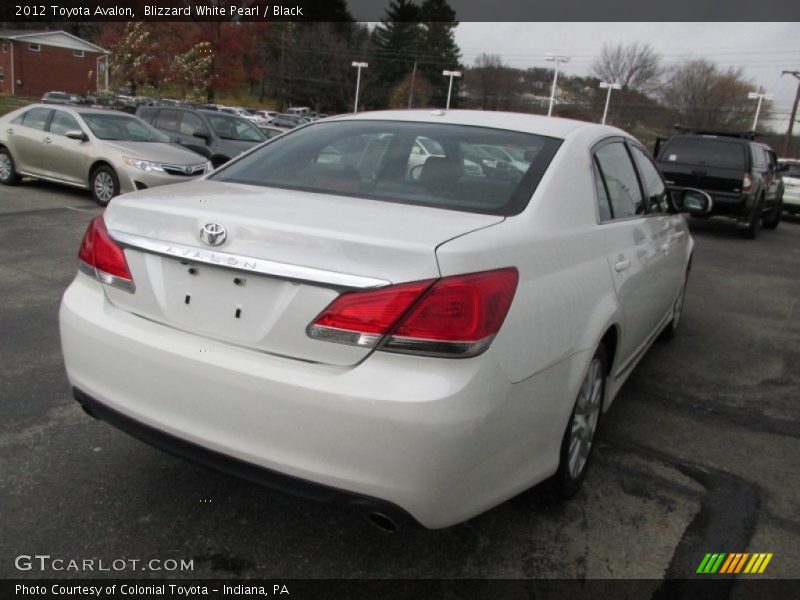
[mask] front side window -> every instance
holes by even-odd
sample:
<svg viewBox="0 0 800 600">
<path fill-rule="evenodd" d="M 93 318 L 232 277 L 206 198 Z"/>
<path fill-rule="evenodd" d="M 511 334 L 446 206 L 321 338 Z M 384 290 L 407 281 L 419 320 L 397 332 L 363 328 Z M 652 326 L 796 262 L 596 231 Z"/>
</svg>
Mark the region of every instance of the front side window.
<svg viewBox="0 0 800 600">
<path fill-rule="evenodd" d="M 180 111 L 173 109 L 162 109 L 157 117 L 156 126 L 159 128 L 171 131 L 177 131 L 179 126 L 180 116 Z"/>
<path fill-rule="evenodd" d="M 524 133 L 463 125 L 358 120 L 317 123 L 283 136 L 221 170 L 211 179 L 254 185 L 347 196 L 405 204 L 412 204 L 487 214 L 514 215 L 524 209 L 562 140 Z M 467 156 L 467 150 L 479 146 L 515 149 L 528 159 L 526 170 L 485 168 Z"/>
<path fill-rule="evenodd" d="M 267 138 L 253 125 L 249 122 L 243 119 L 234 116 L 219 114 L 208 114 L 207 118 L 213 130 L 221 139 L 238 141 L 261 142 Z"/>
<path fill-rule="evenodd" d="M 49 130 L 53 134 L 65 136 L 68 131 L 80 131 L 81 128 L 76 119 L 66 112 L 60 110 L 56 110 L 50 123 Z"/>
<path fill-rule="evenodd" d="M 104 113 L 82 113 L 81 116 L 94 135 L 101 140 L 118 141 L 162 142 L 169 142 L 169 138 L 139 119 L 122 114 Z"/>
<path fill-rule="evenodd" d="M 24 126 L 43 131 L 51 112 L 53 112 L 49 109 L 39 108 L 35 108 L 24 113 L 21 123 Z"/>
<path fill-rule="evenodd" d="M 180 128 L 180 133 L 185 135 L 192 136 L 196 133 L 201 134 L 207 134 L 207 129 L 201 118 L 195 114 L 188 112 L 183 112 Z"/>
<path fill-rule="evenodd" d="M 624 143 L 620 141 L 608 143 L 598 149 L 595 155 L 605 186 L 610 204 L 613 219 L 622 219 L 644 214 L 646 211 L 636 172 Z"/>
<path fill-rule="evenodd" d="M 649 156 L 639 148 L 635 146 L 631 146 L 633 156 L 640 173 L 647 197 L 646 206 L 647 212 L 654 213 L 665 213 L 669 211 L 669 205 L 667 188 L 658 170 L 653 163 Z"/>
</svg>

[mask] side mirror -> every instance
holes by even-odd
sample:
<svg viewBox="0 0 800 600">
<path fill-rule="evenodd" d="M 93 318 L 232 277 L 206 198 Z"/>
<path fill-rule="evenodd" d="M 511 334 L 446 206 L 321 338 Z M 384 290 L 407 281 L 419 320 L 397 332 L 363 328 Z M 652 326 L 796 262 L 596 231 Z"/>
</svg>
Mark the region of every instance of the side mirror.
<svg viewBox="0 0 800 600">
<path fill-rule="evenodd" d="M 675 202 L 678 212 L 687 213 L 693 216 L 701 216 L 710 213 L 713 207 L 713 200 L 711 196 L 705 192 L 696 189 L 688 188 L 678 193 Z"/>
<path fill-rule="evenodd" d="M 210 137 L 208 133 L 200 131 L 196 131 L 192 133 L 192 136 L 198 138 L 203 139 L 207 144 L 209 141 Z"/>
<path fill-rule="evenodd" d="M 83 131 L 79 130 L 70 130 L 65 133 L 67 138 L 72 139 L 83 141 L 87 141 L 88 137 Z"/>
</svg>

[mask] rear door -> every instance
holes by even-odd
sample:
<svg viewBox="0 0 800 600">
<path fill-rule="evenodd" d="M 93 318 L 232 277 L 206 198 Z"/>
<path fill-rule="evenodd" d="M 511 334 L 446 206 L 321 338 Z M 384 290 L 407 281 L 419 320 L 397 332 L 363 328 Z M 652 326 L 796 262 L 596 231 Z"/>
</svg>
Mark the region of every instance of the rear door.
<svg viewBox="0 0 800 600">
<path fill-rule="evenodd" d="M 8 126 L 7 131 L 8 138 L 17 168 L 17 169 L 34 174 L 43 174 L 43 162 L 42 155 L 46 128 L 52 113 L 52 109 L 37 107 L 27 111 L 17 118 Z"/>
<path fill-rule="evenodd" d="M 623 368 L 641 353 L 663 316 L 663 294 L 665 285 L 661 280 L 665 256 L 660 247 L 664 242 L 666 235 L 663 222 L 648 215 L 647 205 L 628 147 L 622 138 L 613 138 L 600 143 L 594 150 L 595 180 L 610 272 L 624 317 L 624 325 L 619 343 L 620 363 Z"/>
</svg>

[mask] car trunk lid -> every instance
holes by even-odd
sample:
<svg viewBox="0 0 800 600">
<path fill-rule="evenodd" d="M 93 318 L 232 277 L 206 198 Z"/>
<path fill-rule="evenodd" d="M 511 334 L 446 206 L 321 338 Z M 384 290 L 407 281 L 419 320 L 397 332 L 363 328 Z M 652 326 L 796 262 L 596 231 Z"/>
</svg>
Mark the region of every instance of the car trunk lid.
<svg viewBox="0 0 800 600">
<path fill-rule="evenodd" d="M 107 286 L 108 300 L 123 310 L 200 336 L 287 357 L 344 366 L 355 364 L 367 356 L 370 350 L 311 339 L 306 334 L 306 327 L 342 291 L 439 277 L 435 248 L 449 239 L 503 221 L 501 217 L 329 195 L 208 181 L 199 181 L 117 197 L 106 210 L 105 221 L 110 234 L 123 246 L 137 288 L 134 294 Z M 217 247 L 200 242 L 200 231 L 210 223 L 225 227 L 227 238 Z"/>
</svg>

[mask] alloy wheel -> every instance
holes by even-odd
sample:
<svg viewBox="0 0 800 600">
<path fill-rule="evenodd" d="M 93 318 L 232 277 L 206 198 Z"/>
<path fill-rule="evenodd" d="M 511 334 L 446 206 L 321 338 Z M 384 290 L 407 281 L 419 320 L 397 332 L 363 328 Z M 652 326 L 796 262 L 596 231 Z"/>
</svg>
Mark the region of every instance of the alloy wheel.
<svg viewBox="0 0 800 600">
<path fill-rule="evenodd" d="M 109 173 L 102 171 L 96 175 L 94 182 L 94 189 L 97 197 L 103 202 L 108 202 L 113 198 L 115 190 L 115 185 L 112 177 Z"/>
<path fill-rule="evenodd" d="M 586 466 L 591 450 L 598 421 L 602 402 L 603 388 L 603 373 L 602 364 L 599 358 L 594 358 L 590 364 L 587 374 L 581 386 L 570 430 L 570 437 L 568 449 L 568 463 L 570 476 L 574 479 L 578 478 Z"/>
</svg>

